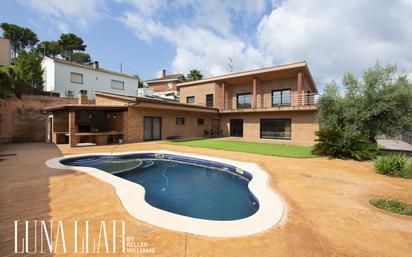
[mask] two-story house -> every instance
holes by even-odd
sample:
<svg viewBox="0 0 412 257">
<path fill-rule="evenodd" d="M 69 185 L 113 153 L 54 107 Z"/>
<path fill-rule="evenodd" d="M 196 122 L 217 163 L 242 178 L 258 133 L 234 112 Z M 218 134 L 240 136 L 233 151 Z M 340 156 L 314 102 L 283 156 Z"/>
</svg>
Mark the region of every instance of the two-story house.
<svg viewBox="0 0 412 257">
<path fill-rule="evenodd" d="M 316 103 L 317 89 L 305 61 L 292 64 L 231 74 L 194 81 L 176 84 L 181 95 L 180 102 L 152 97 L 132 96 L 102 92 L 96 92 L 96 104 L 89 104 L 80 97 L 79 104 L 49 107 L 43 110 L 47 116 L 48 138 L 50 142 L 59 143 L 70 143 L 71 147 L 83 142 L 89 142 L 101 144 L 120 142 L 131 143 L 154 140 L 197 138 L 213 136 L 235 137 L 244 140 L 286 144 L 313 145 L 315 138 L 314 132 L 319 129 L 316 119 L 317 110 Z"/>
<path fill-rule="evenodd" d="M 78 97 L 80 91 L 83 90 L 87 91 L 87 94 L 90 99 L 95 99 L 95 91 L 101 91 L 125 95 L 133 95 L 137 96 L 137 92 L 139 84 L 139 79 L 137 76 L 133 76 L 122 73 L 109 70 L 99 67 L 99 62 L 94 62 L 94 65 L 85 65 L 56 58 L 44 57 L 41 64 L 43 70 L 44 90 L 47 91 L 60 93 L 60 97 Z"/>
<path fill-rule="evenodd" d="M 162 72 L 161 77 L 143 81 L 145 85 L 148 89 L 152 90 L 153 94 L 163 98 L 176 99 L 179 97 L 176 86 L 177 84 L 185 81 L 186 80 L 183 74 L 178 73 L 176 74 L 167 74 L 165 68 Z"/>
<path fill-rule="evenodd" d="M 315 103 L 318 92 L 306 62 L 298 62 L 296 63 L 214 77 L 188 82 L 180 83 L 176 86 L 180 92 L 180 101 L 184 103 L 218 108 L 220 115 L 220 127 L 224 137 L 237 137 L 245 140 L 312 145 L 315 138 L 314 132 L 319 129 L 316 119 L 317 109 Z"/>
</svg>

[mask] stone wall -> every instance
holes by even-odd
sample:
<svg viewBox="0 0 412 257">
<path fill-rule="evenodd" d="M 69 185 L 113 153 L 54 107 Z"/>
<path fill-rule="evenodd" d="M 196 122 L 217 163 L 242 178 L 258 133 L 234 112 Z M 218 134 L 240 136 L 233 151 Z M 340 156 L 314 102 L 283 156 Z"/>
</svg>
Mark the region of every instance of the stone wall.
<svg viewBox="0 0 412 257">
<path fill-rule="evenodd" d="M 22 95 L 19 99 L 13 95 L 8 97 L 5 99 L 0 99 L 0 143 L 38 142 L 42 142 L 46 141 L 46 116 L 40 113 L 43 108 L 58 105 L 77 103 L 77 99 L 59 98 L 59 97 L 36 95 Z"/>
</svg>

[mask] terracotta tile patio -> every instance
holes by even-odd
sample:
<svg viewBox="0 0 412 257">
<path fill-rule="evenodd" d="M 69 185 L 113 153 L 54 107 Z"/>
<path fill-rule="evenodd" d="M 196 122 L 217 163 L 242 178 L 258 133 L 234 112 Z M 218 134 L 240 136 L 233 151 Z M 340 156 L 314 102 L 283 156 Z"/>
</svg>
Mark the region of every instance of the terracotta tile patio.
<svg viewBox="0 0 412 257">
<path fill-rule="evenodd" d="M 18 144 L 2 146 L 0 154 L 13 153 L 18 155 L 5 157 L 0 162 L 0 256 L 12 256 L 14 249 L 14 220 L 44 220 L 83 221 L 88 219 L 96 224 L 101 220 L 123 220 L 126 224 L 126 234 L 134 237 L 136 242 L 144 242 L 149 247 L 154 249 L 154 253 L 133 254 L 133 256 L 223 256 L 231 257 L 266 256 L 412 256 L 412 217 L 390 214 L 374 208 L 367 202 L 374 197 L 384 197 L 397 198 L 412 203 L 412 180 L 386 177 L 374 173 L 372 163 L 337 160 L 329 160 L 324 158 L 306 159 L 295 159 L 186 147 L 156 143 L 145 143 L 116 146 L 86 147 L 70 148 L 48 144 Z M 246 237 L 221 239 L 190 235 L 162 229 L 142 222 L 131 217 L 123 208 L 112 187 L 99 180 L 80 172 L 53 170 L 45 166 L 44 160 L 63 155 L 96 152 L 145 150 L 160 149 L 214 156 L 242 161 L 253 161 L 270 173 L 272 188 L 279 193 L 286 204 L 286 214 L 280 224 L 262 233 Z M 73 237 L 66 237 L 66 245 L 73 245 Z M 73 231 L 72 227 L 66 226 L 64 232 L 70 235 Z M 98 227 L 94 226 L 89 232 L 98 235 Z M 62 256 L 82 256 L 69 253 Z"/>
</svg>

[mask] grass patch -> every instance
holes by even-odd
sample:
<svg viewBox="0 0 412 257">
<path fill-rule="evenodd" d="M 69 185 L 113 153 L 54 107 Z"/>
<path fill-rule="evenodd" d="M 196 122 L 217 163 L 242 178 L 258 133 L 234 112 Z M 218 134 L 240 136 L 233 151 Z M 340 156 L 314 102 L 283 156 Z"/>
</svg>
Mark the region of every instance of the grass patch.
<svg viewBox="0 0 412 257">
<path fill-rule="evenodd" d="M 408 206 L 407 204 L 402 201 L 394 199 L 382 199 L 378 198 L 376 199 L 372 199 L 368 202 L 374 206 L 380 209 L 394 213 L 412 216 L 412 206 Z"/>
<path fill-rule="evenodd" d="M 317 156 L 311 153 L 313 147 L 303 146 L 286 145 L 276 144 L 269 144 L 261 143 L 245 142 L 233 141 L 210 139 L 201 139 L 199 140 L 173 141 L 166 142 L 167 144 L 180 145 L 194 147 L 206 148 L 239 152 L 251 153 L 265 155 L 286 157 L 301 158 L 312 158 Z"/>
</svg>

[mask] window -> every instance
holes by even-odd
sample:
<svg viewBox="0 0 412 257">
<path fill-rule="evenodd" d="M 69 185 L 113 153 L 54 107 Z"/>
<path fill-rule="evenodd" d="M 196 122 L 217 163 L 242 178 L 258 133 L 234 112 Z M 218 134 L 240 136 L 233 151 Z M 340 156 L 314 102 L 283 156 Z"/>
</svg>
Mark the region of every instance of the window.
<svg viewBox="0 0 412 257">
<path fill-rule="evenodd" d="M 73 83 L 83 84 L 83 74 L 71 72 L 70 75 L 70 81 Z"/>
<path fill-rule="evenodd" d="M 209 107 L 213 107 L 214 103 L 213 102 L 213 94 L 207 94 L 206 97 L 206 106 Z"/>
<path fill-rule="evenodd" d="M 168 89 L 172 89 L 173 85 L 170 81 L 168 84 L 167 82 L 167 87 Z"/>
<path fill-rule="evenodd" d="M 74 92 L 71 90 L 69 90 L 65 92 L 65 96 L 69 98 L 73 98 L 74 96 Z"/>
<path fill-rule="evenodd" d="M 197 121 L 197 125 L 204 125 L 204 119 L 202 118 L 198 118 Z"/>
<path fill-rule="evenodd" d="M 185 121 L 185 118 L 176 118 L 176 125 L 184 125 Z"/>
<path fill-rule="evenodd" d="M 272 91 L 272 106 L 290 106 L 291 102 L 291 91 L 290 89 L 287 89 L 283 90 L 276 90 Z"/>
<path fill-rule="evenodd" d="M 242 94 L 237 94 L 237 108 L 251 108 L 252 98 L 252 94 L 250 93 L 240 93 Z"/>
<path fill-rule="evenodd" d="M 186 103 L 194 103 L 195 101 L 195 96 L 190 96 L 186 97 Z"/>
<path fill-rule="evenodd" d="M 111 88 L 113 89 L 124 90 L 124 82 L 116 80 L 111 80 Z"/>
<path fill-rule="evenodd" d="M 291 120 L 289 119 L 261 119 L 260 122 L 260 136 L 261 138 L 272 139 L 291 139 Z"/>
</svg>

